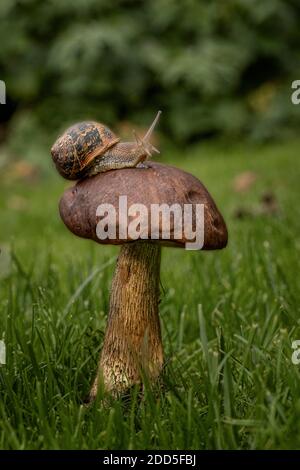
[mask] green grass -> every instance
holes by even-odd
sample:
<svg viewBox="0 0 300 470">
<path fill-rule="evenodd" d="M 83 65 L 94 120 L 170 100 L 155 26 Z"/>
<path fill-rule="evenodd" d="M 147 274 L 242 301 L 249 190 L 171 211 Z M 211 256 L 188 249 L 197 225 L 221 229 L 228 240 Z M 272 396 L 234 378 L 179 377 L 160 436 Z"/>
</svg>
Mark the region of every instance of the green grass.
<svg viewBox="0 0 300 470">
<path fill-rule="evenodd" d="M 1 214 L 0 243 L 4 251 L 0 257 L 0 335 L 7 345 L 7 364 L 0 369 L 0 449 L 257 449 L 300 448 L 300 366 L 291 364 L 292 341 L 300 338 L 299 316 L 300 194 L 299 140 L 288 144 L 273 144 L 265 147 L 235 146 L 201 146 L 182 155 L 167 153 L 165 161 L 188 170 L 200 178 L 211 192 L 228 224 L 230 239 L 228 248 L 219 252 L 189 252 L 164 248 L 161 273 L 162 286 L 161 317 L 166 360 L 163 390 L 153 390 L 146 387 L 144 399 L 140 403 L 134 390 L 129 404 L 115 401 L 104 407 L 100 400 L 88 409 L 81 405 L 94 376 L 105 327 L 111 277 L 118 250 L 75 238 L 63 225 L 58 216 L 57 202 L 66 184 L 53 172 L 30 184 L 1 176 L 0 203 Z M 262 192 L 274 191 L 281 209 L 277 216 L 256 216 L 242 220 L 234 219 L 233 212 L 238 206 L 257 207 Z M 259 177 L 252 189 L 243 194 L 232 191 L 232 179 L 245 170 L 255 171 Z"/>
</svg>

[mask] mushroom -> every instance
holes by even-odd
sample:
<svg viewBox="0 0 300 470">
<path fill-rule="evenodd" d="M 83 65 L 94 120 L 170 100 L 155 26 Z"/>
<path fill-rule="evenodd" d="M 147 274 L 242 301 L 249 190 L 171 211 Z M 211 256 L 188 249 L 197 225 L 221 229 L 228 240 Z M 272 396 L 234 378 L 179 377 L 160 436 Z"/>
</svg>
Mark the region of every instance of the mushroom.
<svg viewBox="0 0 300 470">
<path fill-rule="evenodd" d="M 95 398 L 101 378 L 107 391 L 118 396 L 135 384 L 140 383 L 144 373 L 152 383 L 158 378 L 162 370 L 164 360 L 159 315 L 159 284 L 161 253 L 161 246 L 171 246 L 184 248 L 191 239 L 187 238 L 185 231 L 179 232 L 175 215 L 171 213 L 169 231 L 164 229 L 162 214 L 154 222 L 151 217 L 151 207 L 163 204 L 183 209 L 189 205 L 192 209 L 191 213 L 193 227 L 195 228 L 197 205 L 203 205 L 204 235 L 201 246 L 195 247 L 207 250 L 223 249 L 226 245 L 228 236 L 226 225 L 211 196 L 201 182 L 190 174 L 176 168 L 151 161 L 147 163 L 147 168 L 138 168 L 114 170 L 81 180 L 74 186 L 66 190 L 60 201 L 60 214 L 66 226 L 77 236 L 93 240 L 101 244 L 122 245 L 120 251 L 111 287 L 108 321 L 99 363 L 98 372 L 90 393 L 90 400 Z M 110 238 L 99 238 L 99 226 L 107 231 L 110 223 Z M 146 218 L 141 218 L 136 204 L 142 204 L 148 211 Z M 129 228 L 131 222 L 137 230 L 138 236 L 132 236 Z M 120 207 L 120 200 L 126 196 L 127 207 Z M 108 218 L 109 209 L 113 209 Z"/>
</svg>

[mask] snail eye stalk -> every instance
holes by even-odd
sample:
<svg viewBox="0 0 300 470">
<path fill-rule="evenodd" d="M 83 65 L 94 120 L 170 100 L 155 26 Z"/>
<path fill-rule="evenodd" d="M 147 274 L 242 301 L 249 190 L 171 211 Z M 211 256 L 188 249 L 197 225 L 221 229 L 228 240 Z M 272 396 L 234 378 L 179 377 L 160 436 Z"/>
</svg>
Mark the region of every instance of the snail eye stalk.
<svg viewBox="0 0 300 470">
<path fill-rule="evenodd" d="M 141 139 L 137 134 L 135 130 L 133 132 L 134 137 L 137 144 L 137 145 L 142 147 L 145 151 L 148 156 L 151 157 L 153 152 L 160 154 L 160 151 L 150 143 L 150 139 L 153 132 L 159 120 L 161 113 L 159 110 L 154 120 L 150 126 L 144 137 Z"/>
<path fill-rule="evenodd" d="M 145 142 L 149 141 L 154 129 L 156 126 L 159 120 L 161 114 L 161 110 L 160 112 L 159 110 L 154 120 L 148 130 L 144 137 L 143 136 L 143 141 Z"/>
</svg>

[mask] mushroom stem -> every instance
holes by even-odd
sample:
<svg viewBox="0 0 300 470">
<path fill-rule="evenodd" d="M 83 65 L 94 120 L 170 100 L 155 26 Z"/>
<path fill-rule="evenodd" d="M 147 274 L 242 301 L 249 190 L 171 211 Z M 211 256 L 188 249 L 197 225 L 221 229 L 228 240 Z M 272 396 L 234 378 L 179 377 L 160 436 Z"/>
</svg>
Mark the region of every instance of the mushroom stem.
<svg viewBox="0 0 300 470">
<path fill-rule="evenodd" d="M 122 245 L 112 282 L 108 320 L 103 347 L 100 358 L 98 373 L 90 393 L 91 400 L 96 396 L 99 383 L 102 377 L 105 389 L 113 394 L 119 395 L 129 389 L 132 385 L 140 383 L 144 374 L 152 381 L 159 377 L 163 364 L 163 351 L 158 311 L 159 297 L 159 285 L 161 249 L 158 244 L 139 241 Z"/>
</svg>

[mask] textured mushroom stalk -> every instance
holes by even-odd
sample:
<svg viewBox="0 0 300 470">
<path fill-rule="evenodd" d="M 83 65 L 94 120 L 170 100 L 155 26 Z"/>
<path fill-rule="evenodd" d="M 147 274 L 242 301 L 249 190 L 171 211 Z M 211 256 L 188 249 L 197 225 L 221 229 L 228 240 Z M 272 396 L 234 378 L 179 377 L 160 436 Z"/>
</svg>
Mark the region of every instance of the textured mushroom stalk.
<svg viewBox="0 0 300 470">
<path fill-rule="evenodd" d="M 161 251 L 160 245 L 139 241 L 122 246 L 112 283 L 108 321 L 103 347 L 100 358 L 98 374 L 91 390 L 90 399 L 94 399 L 97 393 L 99 380 L 103 379 L 105 389 L 115 394 L 125 392 L 133 385 L 141 382 L 141 378 L 144 374 L 152 382 L 158 377 L 162 369 L 163 361 L 163 350 L 158 312 L 159 294 L 159 282 Z"/>
</svg>

